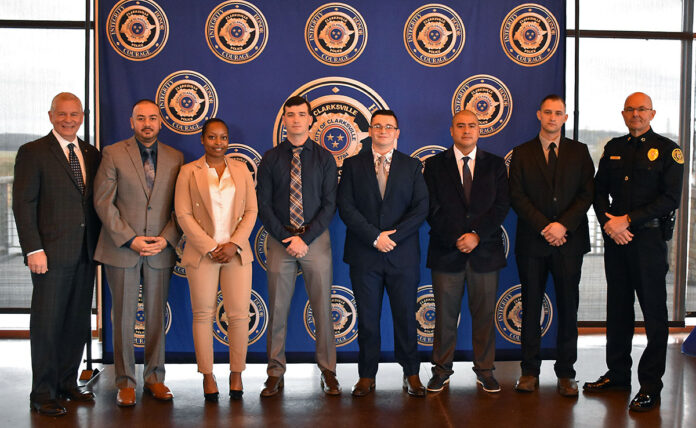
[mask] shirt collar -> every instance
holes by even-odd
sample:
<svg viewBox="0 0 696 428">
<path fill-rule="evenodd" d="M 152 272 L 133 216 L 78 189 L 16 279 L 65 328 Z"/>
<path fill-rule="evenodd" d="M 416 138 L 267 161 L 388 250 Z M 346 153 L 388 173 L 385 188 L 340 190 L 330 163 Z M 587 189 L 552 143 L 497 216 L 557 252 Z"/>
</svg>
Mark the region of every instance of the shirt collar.
<svg viewBox="0 0 696 428">
<path fill-rule="evenodd" d="M 564 138 L 560 137 L 559 137 L 558 141 L 551 140 L 544 138 L 540 133 L 539 135 L 539 139 L 542 145 L 542 147 L 545 151 L 549 151 L 549 146 L 552 142 L 556 143 L 556 148 L 560 147 L 561 141 Z"/>
<path fill-rule="evenodd" d="M 64 138 L 54 129 L 52 129 L 52 133 L 59 143 L 61 147 L 64 151 L 68 149 L 68 145 L 73 144 L 77 147 L 75 148 L 79 147 L 78 140 L 77 136 L 73 141 L 69 141 Z"/>
<path fill-rule="evenodd" d="M 645 137 L 649 136 L 653 132 L 651 126 L 646 132 L 636 137 L 635 137 L 630 134 L 628 134 L 628 136 L 627 141 L 631 141 L 638 142 L 644 141 Z"/>
<path fill-rule="evenodd" d="M 308 150 L 312 150 L 313 148 L 317 143 L 316 143 L 308 137 L 306 141 L 300 146 L 295 146 L 287 139 L 284 140 L 282 144 L 284 144 L 287 146 L 287 150 L 291 153 L 292 153 L 294 147 L 302 147 L 303 151 Z"/>
<path fill-rule="evenodd" d="M 390 164 L 395 148 L 393 147 L 390 151 L 383 155 L 382 155 L 378 153 L 372 147 L 373 158 L 375 163 L 380 156 L 385 156 L 385 161 Z"/>
<path fill-rule="evenodd" d="M 137 143 L 140 152 L 142 156 L 143 155 L 148 147 L 147 147 L 136 138 L 135 139 Z M 157 154 L 158 145 L 159 141 L 158 140 L 148 148 L 152 150 L 152 154 Z"/>
<path fill-rule="evenodd" d="M 474 147 L 474 148 L 469 154 L 465 155 L 454 145 L 453 146 L 453 150 L 455 158 L 458 161 L 464 157 L 467 156 L 471 159 L 475 160 L 477 151 L 477 146 Z"/>
</svg>

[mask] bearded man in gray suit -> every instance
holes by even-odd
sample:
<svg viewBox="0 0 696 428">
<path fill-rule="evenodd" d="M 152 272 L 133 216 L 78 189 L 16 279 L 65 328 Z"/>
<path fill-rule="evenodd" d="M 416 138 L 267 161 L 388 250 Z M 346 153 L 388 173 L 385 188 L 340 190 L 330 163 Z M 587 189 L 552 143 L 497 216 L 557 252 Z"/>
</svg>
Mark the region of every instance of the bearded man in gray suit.
<svg viewBox="0 0 696 428">
<path fill-rule="evenodd" d="M 95 178 L 94 205 L 103 225 L 94 258 L 104 264 L 112 299 L 114 359 L 118 391 L 117 402 L 119 406 L 135 406 L 135 366 L 133 336 L 138 300 L 138 284 L 142 284 L 143 301 L 145 310 L 145 348 L 144 391 L 161 400 L 171 400 L 173 395 L 163 382 L 165 374 L 164 364 L 165 344 L 164 315 L 168 294 L 169 281 L 176 258 L 174 250 L 181 234 L 176 224 L 173 209 L 173 195 L 178 172 L 183 162 L 183 153 L 158 141 L 161 122 L 158 106 L 152 100 L 142 100 L 135 103 L 130 121 L 135 136 L 105 147 L 103 161 Z"/>
</svg>

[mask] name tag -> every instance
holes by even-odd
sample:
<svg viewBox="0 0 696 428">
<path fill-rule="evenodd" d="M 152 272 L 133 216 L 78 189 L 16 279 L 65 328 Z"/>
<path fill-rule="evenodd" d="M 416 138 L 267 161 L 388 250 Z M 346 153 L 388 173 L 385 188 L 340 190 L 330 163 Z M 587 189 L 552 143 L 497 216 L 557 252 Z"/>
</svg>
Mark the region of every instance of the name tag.
<svg viewBox="0 0 696 428">
<path fill-rule="evenodd" d="M 610 160 L 620 160 L 621 158 L 621 156 L 610 156 Z"/>
</svg>

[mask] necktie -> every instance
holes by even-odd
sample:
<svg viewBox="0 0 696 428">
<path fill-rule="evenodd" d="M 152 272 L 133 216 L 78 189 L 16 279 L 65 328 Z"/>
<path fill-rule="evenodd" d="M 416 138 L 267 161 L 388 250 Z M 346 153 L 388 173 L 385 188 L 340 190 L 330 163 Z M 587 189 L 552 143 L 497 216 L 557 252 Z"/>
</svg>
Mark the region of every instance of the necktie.
<svg viewBox="0 0 696 428">
<path fill-rule="evenodd" d="M 291 162 L 290 181 L 290 222 L 293 227 L 298 228 L 302 226 L 304 222 L 303 211 L 302 185 L 301 170 L 302 170 L 300 156 L 303 147 L 293 147 L 293 157 Z"/>
<path fill-rule="evenodd" d="M 69 163 L 74 177 L 82 194 L 84 193 L 85 187 L 84 181 L 80 164 L 77 156 L 74 151 L 75 147 L 75 143 L 71 143 L 68 145 L 69 153 Z"/>
<path fill-rule="evenodd" d="M 470 195 L 472 184 L 472 176 L 471 171 L 468 166 L 468 163 L 470 159 L 467 155 L 463 158 L 462 177 L 462 182 L 467 202 L 471 201 L 470 200 Z"/>
<path fill-rule="evenodd" d="M 548 161 L 548 166 L 551 176 L 554 177 L 555 175 L 557 160 L 557 156 L 555 152 L 556 144 L 552 142 L 549 146 Z"/>
<path fill-rule="evenodd" d="M 151 193 L 154 185 L 155 175 L 155 171 L 154 162 L 152 156 L 152 148 L 145 148 L 145 159 L 143 164 L 147 186 L 148 186 L 148 194 Z"/>
<path fill-rule="evenodd" d="M 384 155 L 379 156 L 377 160 L 376 173 L 380 194 L 383 199 L 385 192 L 387 179 L 386 164 L 386 159 Z"/>
</svg>

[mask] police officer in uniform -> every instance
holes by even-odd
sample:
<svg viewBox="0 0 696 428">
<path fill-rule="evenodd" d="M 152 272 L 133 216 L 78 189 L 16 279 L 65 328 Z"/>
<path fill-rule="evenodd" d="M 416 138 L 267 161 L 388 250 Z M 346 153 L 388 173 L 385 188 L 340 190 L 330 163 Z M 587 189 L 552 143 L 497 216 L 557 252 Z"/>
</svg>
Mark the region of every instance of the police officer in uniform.
<svg viewBox="0 0 696 428">
<path fill-rule="evenodd" d="M 643 313 L 648 343 L 638 366 L 639 391 L 631 402 L 629 408 L 634 411 L 647 411 L 659 405 L 665 367 L 668 332 L 668 316 L 666 304 L 666 276 L 668 265 L 666 241 L 671 237 L 673 222 L 671 215 L 679 206 L 682 186 L 683 156 L 677 144 L 653 131 L 649 125 L 655 114 L 650 97 L 643 93 L 634 93 L 626 99 L 622 114 L 629 131 L 628 135 L 612 139 L 606 144 L 595 178 L 595 190 L 594 207 L 598 220 L 602 226 L 605 245 L 605 270 L 607 282 L 607 338 L 606 359 L 608 371 L 596 381 L 585 383 L 584 392 L 600 392 L 612 389 L 631 390 L 631 350 L 634 327 L 634 291 L 637 296 Z"/>
</svg>

